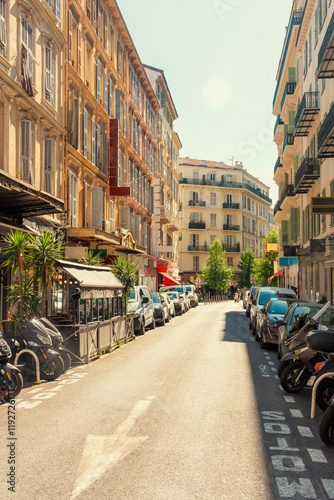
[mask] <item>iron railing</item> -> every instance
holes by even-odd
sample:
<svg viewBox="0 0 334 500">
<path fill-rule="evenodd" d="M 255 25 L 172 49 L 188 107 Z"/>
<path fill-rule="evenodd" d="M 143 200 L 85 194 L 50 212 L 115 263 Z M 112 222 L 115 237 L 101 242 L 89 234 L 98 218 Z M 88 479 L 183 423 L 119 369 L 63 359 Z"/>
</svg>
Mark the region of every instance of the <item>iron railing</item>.
<svg viewBox="0 0 334 500">
<path fill-rule="evenodd" d="M 223 250 L 228 253 L 236 253 L 240 252 L 240 244 L 238 243 L 235 245 L 229 245 L 223 244 Z"/>
<path fill-rule="evenodd" d="M 223 230 L 232 231 L 240 231 L 240 225 L 232 225 L 224 224 L 223 226 Z"/>
<path fill-rule="evenodd" d="M 281 194 L 281 200 L 280 198 L 281 205 L 287 196 L 294 196 L 294 185 L 292 184 L 286 184 L 283 189 L 282 193 Z"/>
<path fill-rule="evenodd" d="M 230 182 L 204 179 L 180 178 L 180 184 L 185 184 L 192 185 L 190 184 L 199 185 L 204 185 L 221 187 L 234 188 L 247 189 L 263 199 L 270 203 L 272 202 L 271 198 L 265 195 L 261 192 L 260 188 L 255 188 L 246 183 Z"/>
<path fill-rule="evenodd" d="M 281 111 L 282 111 L 285 101 L 287 95 L 293 95 L 295 91 L 296 85 L 296 83 L 292 82 L 287 82 L 285 88 L 281 103 Z"/>
<path fill-rule="evenodd" d="M 201 252 L 208 252 L 209 250 L 209 246 L 207 245 L 189 245 L 188 247 L 188 251 Z"/>
<path fill-rule="evenodd" d="M 224 203 L 223 204 L 223 208 L 226 209 L 238 209 L 240 208 L 240 204 L 238 203 L 230 203 L 226 202 Z"/>
<path fill-rule="evenodd" d="M 295 179 L 295 188 L 298 188 L 299 184 L 304 180 L 307 180 L 304 178 L 315 179 L 320 176 L 320 160 L 316 158 L 305 158 L 301 164 L 296 174 Z"/>
<path fill-rule="evenodd" d="M 328 137 L 329 135 L 332 131 L 334 127 L 334 106 L 333 106 L 327 116 L 318 134 L 317 142 L 318 144 L 318 152 Z"/>
<path fill-rule="evenodd" d="M 277 129 L 279 125 L 284 125 L 284 121 L 281 119 L 280 114 L 278 114 L 275 125 L 274 130 L 274 137 L 275 137 Z"/>
<path fill-rule="evenodd" d="M 189 200 L 189 206 L 196 207 L 204 207 L 206 206 L 206 202 L 204 201 L 199 201 Z"/>
<path fill-rule="evenodd" d="M 322 62 L 328 46 L 334 31 L 334 13 L 329 24 L 324 38 L 320 49 L 318 55 L 318 68 L 319 68 Z"/>
<path fill-rule="evenodd" d="M 286 147 L 286 146 L 295 144 L 294 143 L 294 134 L 292 133 L 287 133 L 284 140 L 282 147 L 282 155 L 284 151 Z"/>
<path fill-rule="evenodd" d="M 274 171 L 274 176 L 276 172 L 279 167 L 282 167 L 281 159 L 282 158 L 278 157 L 275 164 Z"/>
<path fill-rule="evenodd" d="M 319 97 L 320 93 L 318 92 L 305 92 L 302 100 L 298 109 L 295 119 L 295 126 L 296 128 L 301 118 L 302 114 L 304 110 L 313 109 L 318 109 L 319 107 Z"/>
<path fill-rule="evenodd" d="M 191 221 L 190 223 L 189 221 L 189 229 L 206 229 L 206 223 L 204 221 L 198 222 Z"/>
</svg>

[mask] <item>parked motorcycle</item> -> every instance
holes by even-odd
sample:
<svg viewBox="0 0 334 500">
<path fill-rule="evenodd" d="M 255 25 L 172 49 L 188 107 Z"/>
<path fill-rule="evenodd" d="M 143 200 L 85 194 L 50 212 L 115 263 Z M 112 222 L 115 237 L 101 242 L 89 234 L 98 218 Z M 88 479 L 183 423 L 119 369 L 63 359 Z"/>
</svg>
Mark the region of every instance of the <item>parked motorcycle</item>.
<svg viewBox="0 0 334 500">
<path fill-rule="evenodd" d="M 62 358 L 58 352 L 52 349 L 52 343 L 51 338 L 44 325 L 38 319 L 33 319 L 24 322 L 20 330 L 19 335 L 13 336 L 10 331 L 4 332 L 6 340 L 12 352 L 12 359 L 14 359 L 18 353 L 24 349 L 28 349 L 35 353 L 40 363 L 40 377 L 46 380 L 53 380 L 59 377 L 64 372 L 64 364 Z M 20 361 L 24 361 L 29 368 L 35 370 L 35 359 L 28 353 L 24 353 L 20 355 Z"/>
<path fill-rule="evenodd" d="M 64 372 L 70 368 L 71 364 L 71 359 L 70 352 L 67 348 L 63 346 L 63 338 L 61 334 L 57 328 L 46 318 L 40 318 L 39 321 L 43 324 L 51 338 L 52 343 L 52 347 L 61 357 L 63 361 L 64 365 Z"/>
<path fill-rule="evenodd" d="M 284 390 L 289 393 L 295 393 L 300 391 L 310 380 L 312 376 L 316 374 L 317 370 L 324 366 L 328 359 L 320 352 L 315 351 L 306 345 L 306 336 L 310 331 L 321 327 L 318 320 L 329 306 L 329 301 L 325 306 L 316 313 L 312 318 L 308 316 L 308 312 L 305 312 L 297 321 L 285 342 L 289 348 L 289 352 L 282 357 L 278 370 L 281 385 Z"/>
<path fill-rule="evenodd" d="M 7 343 L 0 332 L 0 404 L 7 402 L 14 398 L 19 394 L 23 387 L 23 379 L 20 370 L 14 366 L 8 363 L 12 355 L 11 350 Z"/>
<path fill-rule="evenodd" d="M 306 338 L 306 344 L 312 349 L 316 349 L 321 352 L 329 354 L 334 359 L 334 332 L 332 328 L 325 331 L 310 332 Z M 319 433 L 321 439 L 325 444 L 334 445 L 334 396 L 332 396 L 320 422 Z"/>
</svg>

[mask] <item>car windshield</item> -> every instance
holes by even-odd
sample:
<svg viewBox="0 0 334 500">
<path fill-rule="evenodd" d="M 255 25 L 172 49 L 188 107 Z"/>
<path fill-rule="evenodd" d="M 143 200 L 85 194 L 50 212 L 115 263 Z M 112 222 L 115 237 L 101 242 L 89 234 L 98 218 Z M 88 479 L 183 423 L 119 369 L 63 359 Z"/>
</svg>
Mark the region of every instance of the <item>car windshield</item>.
<svg viewBox="0 0 334 500">
<path fill-rule="evenodd" d="M 273 301 L 270 305 L 268 312 L 271 314 L 275 314 L 284 315 L 286 312 L 289 306 L 289 304 L 285 301 Z"/>
<path fill-rule="evenodd" d="M 186 287 L 186 291 L 191 292 L 193 292 L 193 290 L 192 286 L 186 286 L 185 289 Z"/>
<path fill-rule="evenodd" d="M 258 304 L 260 305 L 264 305 L 267 301 L 269 299 L 273 297 L 275 297 L 278 295 L 274 292 L 267 291 L 269 292 L 260 292 L 260 294 Z"/>
<path fill-rule="evenodd" d="M 130 291 L 129 300 L 135 301 L 136 299 L 136 295 L 135 290 L 132 290 Z"/>
<path fill-rule="evenodd" d="M 177 299 L 178 298 L 178 294 L 175 292 L 172 292 L 168 293 L 169 297 L 173 299 Z"/>
<path fill-rule="evenodd" d="M 152 298 L 154 303 L 160 303 L 160 299 L 158 295 L 156 294 L 152 294 Z"/>
</svg>

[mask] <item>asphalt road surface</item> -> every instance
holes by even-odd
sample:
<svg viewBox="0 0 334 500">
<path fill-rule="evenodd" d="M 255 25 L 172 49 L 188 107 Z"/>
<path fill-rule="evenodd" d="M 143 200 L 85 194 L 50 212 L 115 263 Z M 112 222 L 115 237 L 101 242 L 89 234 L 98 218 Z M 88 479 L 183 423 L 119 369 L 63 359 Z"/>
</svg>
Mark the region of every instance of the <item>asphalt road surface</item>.
<svg viewBox="0 0 334 500">
<path fill-rule="evenodd" d="M 164 327 L 158 327 L 117 350 L 88 365 L 72 369 L 55 381 L 23 388 L 13 409 L 6 405 L 0 407 L 1 448 L 0 453 L 0 499 L 49 500 L 175 500 L 265 499 L 298 498 L 334 499 L 334 449 L 322 444 L 317 434 L 322 411 L 317 410 L 315 420 L 310 419 L 310 389 L 306 388 L 300 394 L 288 395 L 280 389 L 276 372 L 276 351 L 262 351 L 248 329 L 248 320 L 241 305 L 231 302 L 202 306 L 174 319 Z"/>
</svg>

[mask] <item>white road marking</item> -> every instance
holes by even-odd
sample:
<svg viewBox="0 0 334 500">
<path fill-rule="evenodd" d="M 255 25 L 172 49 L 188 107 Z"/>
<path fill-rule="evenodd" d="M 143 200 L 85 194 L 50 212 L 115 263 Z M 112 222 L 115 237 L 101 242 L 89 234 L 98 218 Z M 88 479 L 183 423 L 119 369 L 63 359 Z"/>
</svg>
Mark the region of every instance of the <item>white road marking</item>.
<svg viewBox="0 0 334 500">
<path fill-rule="evenodd" d="M 45 389 L 45 387 L 40 387 L 36 388 L 28 392 L 27 394 L 34 394 L 41 391 Z"/>
<path fill-rule="evenodd" d="M 274 455 L 270 458 L 272 459 L 272 464 L 274 469 L 279 471 L 300 472 L 304 472 L 306 469 L 305 465 L 303 461 L 300 457 L 291 455 Z"/>
<path fill-rule="evenodd" d="M 271 370 L 276 372 L 277 371 L 275 367 L 271 367 Z"/>
<path fill-rule="evenodd" d="M 104 436 L 88 435 L 85 446 L 79 466 L 76 480 L 70 500 L 74 499 L 90 486 L 106 472 L 111 467 L 130 453 L 148 438 L 148 436 L 138 437 L 126 436 L 133 427 L 137 421 L 148 408 L 152 402 L 153 396 L 148 399 L 138 402 L 126 420 L 118 427 L 113 435 L 109 436 Z"/>
<path fill-rule="evenodd" d="M 301 498 L 306 498 L 315 499 L 317 498 L 316 493 L 312 485 L 312 483 L 309 479 L 299 478 L 298 477 L 298 481 L 288 482 L 292 480 L 285 477 L 277 478 L 276 479 L 280 497 L 285 498 L 296 498 L 296 494 L 300 494 Z"/>
<path fill-rule="evenodd" d="M 276 373 L 274 376 L 275 379 L 279 380 L 279 377 Z"/>
<path fill-rule="evenodd" d="M 291 415 L 296 418 L 303 418 L 302 412 L 299 410 L 294 409 L 290 409 Z"/>
<path fill-rule="evenodd" d="M 297 428 L 299 432 L 302 437 L 314 437 L 312 431 L 309 427 L 303 426 L 297 426 Z"/>
<path fill-rule="evenodd" d="M 307 449 L 308 452 L 313 462 L 316 462 L 327 463 L 327 460 L 322 451 L 318 449 Z"/>
<path fill-rule="evenodd" d="M 15 407 L 22 409 L 22 408 L 27 409 L 31 409 L 42 403 L 42 401 L 36 401 L 32 402 L 26 401 L 22 401 Z"/>
<path fill-rule="evenodd" d="M 270 361 L 267 362 L 271 365 L 274 365 L 274 362 Z M 270 358 L 271 357 L 267 358 L 270 359 Z"/>
<path fill-rule="evenodd" d="M 283 391 L 284 389 L 280 386 L 282 385 L 279 385 L 279 389 Z"/>
<path fill-rule="evenodd" d="M 295 399 L 291 396 L 284 396 L 285 401 L 288 403 L 295 403 Z"/>
<path fill-rule="evenodd" d="M 334 480 L 321 479 L 321 480 L 329 498 L 330 499 L 334 499 Z"/>
<path fill-rule="evenodd" d="M 270 450 L 283 451 L 292 451 L 297 452 L 300 450 L 297 448 L 290 448 L 288 444 L 287 439 L 283 438 L 277 438 L 276 437 L 278 446 L 276 447 L 270 446 L 269 448 Z"/>
</svg>

